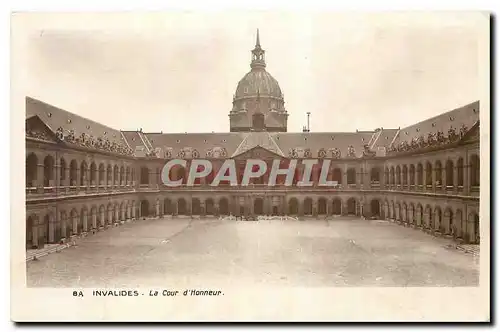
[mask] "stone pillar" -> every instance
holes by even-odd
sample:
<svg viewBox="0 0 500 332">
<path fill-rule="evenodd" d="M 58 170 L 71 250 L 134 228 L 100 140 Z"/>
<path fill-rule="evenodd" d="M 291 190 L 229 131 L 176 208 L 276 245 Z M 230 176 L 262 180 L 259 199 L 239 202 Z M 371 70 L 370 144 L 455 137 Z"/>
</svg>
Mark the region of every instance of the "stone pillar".
<svg viewBox="0 0 500 332">
<path fill-rule="evenodd" d="M 75 186 L 78 188 L 80 188 L 80 166 L 82 166 L 78 164 L 76 168 L 76 181 Z"/>
<path fill-rule="evenodd" d="M 54 184 L 57 188 L 58 187 L 62 185 L 60 179 L 61 168 L 60 161 L 58 160 L 56 160 L 54 167 Z"/>
<path fill-rule="evenodd" d="M 83 216 L 83 223 L 82 228 L 83 230 L 81 231 L 85 232 L 88 232 L 88 215 L 86 212 Z"/>
<path fill-rule="evenodd" d="M 453 191 L 455 194 L 458 190 L 458 170 L 457 163 L 454 163 L 453 171 L 454 169 L 453 178 Z"/>
<path fill-rule="evenodd" d="M 314 199 L 312 202 L 312 216 L 317 218 L 318 216 L 318 203 L 317 199 Z"/>
<path fill-rule="evenodd" d="M 355 167 L 356 178 L 355 185 L 356 183 L 356 188 L 359 188 L 363 183 L 363 179 L 364 175 L 363 174 L 364 170 L 358 166 Z"/>
<path fill-rule="evenodd" d="M 347 205 L 347 201 L 341 201 L 341 215 L 346 216 L 347 214 L 348 209 Z"/>
<path fill-rule="evenodd" d="M 193 200 L 191 196 L 190 199 L 186 200 L 186 206 L 187 212 L 186 210 L 186 215 L 192 216 L 192 200 Z"/>
<path fill-rule="evenodd" d="M 205 201 L 200 199 L 200 216 L 204 217 L 206 216 Z"/>
<path fill-rule="evenodd" d="M 246 197 L 245 202 L 246 214 L 254 214 L 254 198 L 252 197 Z"/>
<path fill-rule="evenodd" d="M 73 230 L 73 234 L 71 235 L 78 234 L 78 217 L 71 217 L 72 219 Z"/>
<path fill-rule="evenodd" d="M 451 217 L 449 213 L 445 211 L 443 219 L 444 227 L 444 234 L 450 234 L 451 232 Z"/>
<path fill-rule="evenodd" d="M 132 219 L 134 219 L 135 221 L 136 217 L 136 207 L 135 205 L 131 207 L 131 211 Z"/>
<path fill-rule="evenodd" d="M 464 178 L 464 194 L 467 195 L 470 193 L 470 188 L 471 184 L 470 177 L 470 171 L 468 155 L 467 154 L 465 159 L 464 157 L 464 172 L 463 170 Z"/>
<path fill-rule="evenodd" d="M 435 192 L 436 190 L 436 177 L 437 179 L 436 175 L 437 169 L 436 170 L 435 165 L 433 165 L 432 172 L 432 191 Z"/>
<path fill-rule="evenodd" d="M 158 200 L 157 199 L 155 206 L 155 217 L 158 218 L 160 217 L 160 204 Z"/>
<path fill-rule="evenodd" d="M 240 207 L 240 197 L 238 196 L 233 196 L 232 199 L 232 210 L 236 216 L 241 214 Z"/>
<path fill-rule="evenodd" d="M 298 202 L 298 215 L 301 217 L 305 216 L 304 215 L 304 205 L 305 201 L 303 199 L 299 201 Z"/>
<path fill-rule="evenodd" d="M 96 229 L 98 228 L 97 225 L 97 211 L 94 211 L 92 214 L 92 229 Z"/>
<path fill-rule="evenodd" d="M 49 218 L 48 223 L 49 221 L 48 230 L 49 234 L 48 235 L 48 242 L 50 243 L 54 243 L 55 241 L 54 232 L 55 234 L 55 220 L 52 219 L 54 218 Z"/>
<path fill-rule="evenodd" d="M 219 201 L 214 201 L 214 208 L 213 206 L 214 210 L 213 213 L 215 217 L 219 217 Z"/>
<path fill-rule="evenodd" d="M 424 224 L 425 228 L 430 228 L 430 220 L 432 212 L 432 210 L 428 210 L 428 211 L 426 210 L 424 214 Z"/>
<path fill-rule="evenodd" d="M 69 186 L 70 184 L 70 170 L 68 166 L 64 169 L 65 175 L 65 180 L 64 178 L 63 183 L 62 185 L 65 186 Z"/>
<path fill-rule="evenodd" d="M 370 172 L 371 168 L 365 162 L 365 164 L 362 169 L 362 174 L 363 178 L 362 185 L 363 188 L 369 188 L 370 186 L 371 181 L 370 176 Z M 380 180 L 380 175 L 379 177 L 379 182 Z M 374 165 L 371 167 L 375 167 Z"/>
<path fill-rule="evenodd" d="M 32 230 L 32 246 L 35 248 L 39 248 L 39 227 L 38 222 L 39 224 L 38 217 L 36 217 L 34 221 L 33 219 Z"/>
<path fill-rule="evenodd" d="M 37 188 L 37 192 L 39 193 L 43 193 L 44 179 L 44 165 L 43 163 L 41 164 L 37 164 L 37 170 L 36 168 L 37 176 L 36 180 L 34 180 L 34 183 Z"/>
<path fill-rule="evenodd" d="M 442 190 L 445 192 L 447 189 L 448 184 L 449 186 L 447 175 L 447 162 L 448 161 L 444 160 L 444 165 L 442 165 L 442 171 L 441 176 L 442 182 L 441 180 Z"/>
<path fill-rule="evenodd" d="M 407 166 L 406 180 L 406 184 L 408 187 L 409 189 L 411 184 L 410 179 L 410 167 L 409 167 L 410 165 Z"/>
<path fill-rule="evenodd" d="M 422 180 L 423 190 L 426 191 L 427 187 L 427 168 L 425 163 L 424 162 L 422 169 Z"/>
<path fill-rule="evenodd" d="M 348 165 L 344 165 L 343 169 L 341 169 L 342 173 L 342 187 L 344 188 L 348 188 L 347 179 L 347 173 Z"/>
<path fill-rule="evenodd" d="M 274 197 L 272 196 L 268 196 L 263 198 L 264 202 L 264 214 L 268 215 L 272 215 L 272 212 L 274 204 Z"/>
<path fill-rule="evenodd" d="M 468 218 L 467 219 L 467 232 L 466 237 L 463 238 L 469 243 L 475 243 L 475 239 L 476 227 L 473 217 L 474 218 L 473 214 L 469 214 Z"/>
</svg>

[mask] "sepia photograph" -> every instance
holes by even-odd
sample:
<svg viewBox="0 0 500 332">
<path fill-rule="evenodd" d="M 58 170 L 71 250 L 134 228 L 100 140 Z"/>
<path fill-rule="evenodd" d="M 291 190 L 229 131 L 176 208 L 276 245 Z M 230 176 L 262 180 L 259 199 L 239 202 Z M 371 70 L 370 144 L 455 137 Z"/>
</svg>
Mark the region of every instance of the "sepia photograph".
<svg viewBox="0 0 500 332">
<path fill-rule="evenodd" d="M 490 178 L 489 14 L 478 12 L 398 12 L 388 13 L 286 12 L 170 12 L 138 13 L 12 13 L 12 175 L 11 252 L 12 320 L 90 321 L 257 320 L 403 320 L 489 321 Z M 61 309 L 44 308 L 45 297 L 58 298 Z M 356 306 L 367 305 L 356 315 Z"/>
</svg>

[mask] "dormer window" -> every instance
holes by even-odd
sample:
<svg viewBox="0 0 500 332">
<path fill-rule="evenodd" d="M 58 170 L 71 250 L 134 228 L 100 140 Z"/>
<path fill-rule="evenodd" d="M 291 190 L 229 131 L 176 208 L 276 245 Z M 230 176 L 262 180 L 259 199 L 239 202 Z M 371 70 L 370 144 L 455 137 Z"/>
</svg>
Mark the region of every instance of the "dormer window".
<svg viewBox="0 0 500 332">
<path fill-rule="evenodd" d="M 453 118 L 455 117 L 451 116 L 449 117 L 450 121 L 453 121 L 455 119 Z"/>
<path fill-rule="evenodd" d="M 47 114 L 48 117 L 51 117 L 52 115 L 51 111 L 50 113 L 49 111 Z"/>
<path fill-rule="evenodd" d="M 420 129 L 418 128 L 415 129 L 417 130 L 415 131 L 420 132 Z"/>
<path fill-rule="evenodd" d="M 432 123 L 432 127 L 435 127 L 436 125 L 436 123 Z"/>
<path fill-rule="evenodd" d="M 180 140 L 178 139 L 177 138 L 176 143 L 180 143 Z"/>
<path fill-rule="evenodd" d="M 331 136 L 331 140 L 333 141 L 334 140 L 334 136 Z"/>
<path fill-rule="evenodd" d="M 104 134 L 105 135 L 108 133 L 105 131 Z"/>
<path fill-rule="evenodd" d="M 86 129 L 90 129 L 90 125 L 88 125 L 87 124 Z"/>
<path fill-rule="evenodd" d="M 207 143 L 207 141 L 208 140 L 204 139 L 204 143 Z"/>
<path fill-rule="evenodd" d="M 473 112 L 473 113 L 477 113 L 477 111 L 474 107 Z"/>
<path fill-rule="evenodd" d="M 406 133 L 404 134 L 409 135 L 409 132 L 407 131 L 404 132 Z"/>
<path fill-rule="evenodd" d="M 67 122 L 69 124 L 72 122 L 71 119 L 68 119 Z"/>
<path fill-rule="evenodd" d="M 226 143 L 226 139 L 223 139 L 222 142 L 225 143 Z"/>
</svg>

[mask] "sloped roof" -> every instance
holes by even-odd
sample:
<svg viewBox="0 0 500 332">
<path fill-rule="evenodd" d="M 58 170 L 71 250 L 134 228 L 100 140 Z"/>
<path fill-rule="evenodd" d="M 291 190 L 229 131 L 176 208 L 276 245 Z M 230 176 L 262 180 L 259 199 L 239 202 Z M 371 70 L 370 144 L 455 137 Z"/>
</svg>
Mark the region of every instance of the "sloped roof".
<svg viewBox="0 0 500 332">
<path fill-rule="evenodd" d="M 99 123 L 77 115 L 30 97 L 26 97 L 26 119 L 36 115 L 42 120 L 49 129 L 55 133 L 58 128 L 62 127 L 65 131 L 74 130 L 75 137 L 79 137 L 83 133 L 97 137 L 107 138 L 111 142 L 115 142 L 118 144 L 126 145 L 126 143 L 122 136 L 120 131 L 106 126 Z"/>
<path fill-rule="evenodd" d="M 290 150 L 292 149 L 301 147 L 310 149 L 312 157 L 317 157 L 320 149 L 325 149 L 336 148 L 340 149 L 342 156 L 346 156 L 348 151 L 348 147 L 352 145 L 355 150 L 356 157 L 361 157 L 364 150 L 364 145 L 368 143 L 374 132 L 362 132 L 344 133 L 340 132 L 320 133 L 311 132 L 307 133 L 286 133 L 271 133 L 271 135 L 284 154 L 288 155 Z"/>
<path fill-rule="evenodd" d="M 312 132 L 306 133 L 244 132 L 208 133 L 145 133 L 138 131 L 119 131 L 32 98 L 26 97 L 26 119 L 36 116 L 54 133 L 61 126 L 65 132 L 73 130 L 76 137 L 83 133 L 97 137 L 106 138 L 111 142 L 130 147 L 134 151 L 141 150 L 141 154 L 135 154 L 140 157 L 151 148 L 171 148 L 175 156 L 182 149 L 189 147 L 197 150 L 201 157 L 205 157 L 207 151 L 216 147 L 224 148 L 229 156 L 235 156 L 258 146 L 288 158 L 291 149 L 299 148 L 310 149 L 312 159 L 316 158 L 320 149 L 339 149 L 343 157 L 347 155 L 350 145 L 354 148 L 356 157 L 362 157 L 365 145 L 370 144 L 371 149 L 375 151 L 379 147 L 389 147 L 393 142 L 395 146 L 404 141 L 410 142 L 412 138 L 423 136 L 440 131 L 446 136 L 450 127 L 454 127 L 458 133 L 463 124 L 470 130 L 479 119 L 479 101 L 464 106 L 399 130 L 395 129 L 381 129 L 374 131 L 346 132 Z"/>
<path fill-rule="evenodd" d="M 148 152 L 148 149 L 146 148 L 144 143 L 140 136 L 138 131 L 122 131 L 122 133 L 131 149 L 135 151 L 137 147 L 144 147 Z"/>
<path fill-rule="evenodd" d="M 231 132 L 227 133 L 143 133 L 149 140 L 153 147 L 165 148 L 167 147 L 172 148 L 175 155 L 182 149 L 188 147 L 196 149 L 200 154 L 200 156 L 204 157 L 207 150 L 217 147 L 225 148 L 229 156 L 232 155 L 244 138 L 245 133 Z"/>
<path fill-rule="evenodd" d="M 401 129 L 394 141 L 394 146 L 405 141 L 409 144 L 414 137 L 415 139 L 422 136 L 426 139 L 429 133 L 436 133 L 440 130 L 447 138 L 450 127 L 453 127 L 456 131 L 458 133 L 463 124 L 470 130 L 479 119 L 479 101 L 477 101 L 472 103 L 428 119 L 407 127 Z"/>
<path fill-rule="evenodd" d="M 394 139 L 396 134 L 398 133 L 399 129 L 381 129 L 380 131 L 375 134 L 377 135 L 373 143 L 372 144 L 372 146 L 374 150 L 379 147 L 389 147 L 391 143 Z"/>
<path fill-rule="evenodd" d="M 232 155 L 232 157 L 239 155 L 247 151 L 259 146 L 263 148 L 276 154 L 284 157 L 285 156 L 277 144 L 272 137 L 269 132 L 253 132 L 249 133 L 245 133 L 245 137 L 236 150 Z"/>
</svg>

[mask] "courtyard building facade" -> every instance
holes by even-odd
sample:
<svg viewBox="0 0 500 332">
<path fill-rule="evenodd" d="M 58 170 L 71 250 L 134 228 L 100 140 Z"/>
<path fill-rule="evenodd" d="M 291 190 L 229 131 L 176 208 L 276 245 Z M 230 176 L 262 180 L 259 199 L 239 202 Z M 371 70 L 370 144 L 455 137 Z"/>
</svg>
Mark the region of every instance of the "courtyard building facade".
<svg viewBox="0 0 500 332">
<path fill-rule="evenodd" d="M 257 36 L 249 71 L 238 84 L 229 115 L 230 129 L 224 133 L 149 133 L 140 131 L 119 131 L 30 97 L 26 97 L 26 249 L 41 248 L 46 244 L 66 242 L 74 237 L 95 233 L 131 220 L 167 216 L 285 215 L 321 219 L 344 215 L 390 220 L 438 236 L 444 236 L 468 243 L 479 243 L 479 203 L 480 171 L 479 100 L 452 110 L 446 110 L 440 115 L 403 128 L 378 128 L 371 131 L 341 132 L 288 132 L 284 97 L 277 81 L 266 70 L 265 53 Z M 233 186 L 224 181 L 215 187 L 210 185 L 215 175 L 227 159 L 234 160 L 240 184 L 247 159 L 265 160 L 270 171 L 273 160 L 279 159 L 285 169 L 291 160 L 298 160 L 293 183 L 300 182 L 304 167 L 302 161 L 307 159 L 330 160 L 327 180 L 337 182 L 336 187 L 319 186 L 320 168 L 313 168 L 311 176 L 312 187 L 285 186 L 284 177 L 278 176 L 275 186 L 268 186 L 269 171 L 245 186 Z M 191 160 L 209 159 L 214 168 L 206 178 L 196 180 L 193 186 L 186 183 Z M 187 167 L 172 168 L 170 178 L 183 181 L 183 185 L 175 187 L 166 186 L 161 179 L 162 167 L 173 158 L 187 160 Z"/>
</svg>

